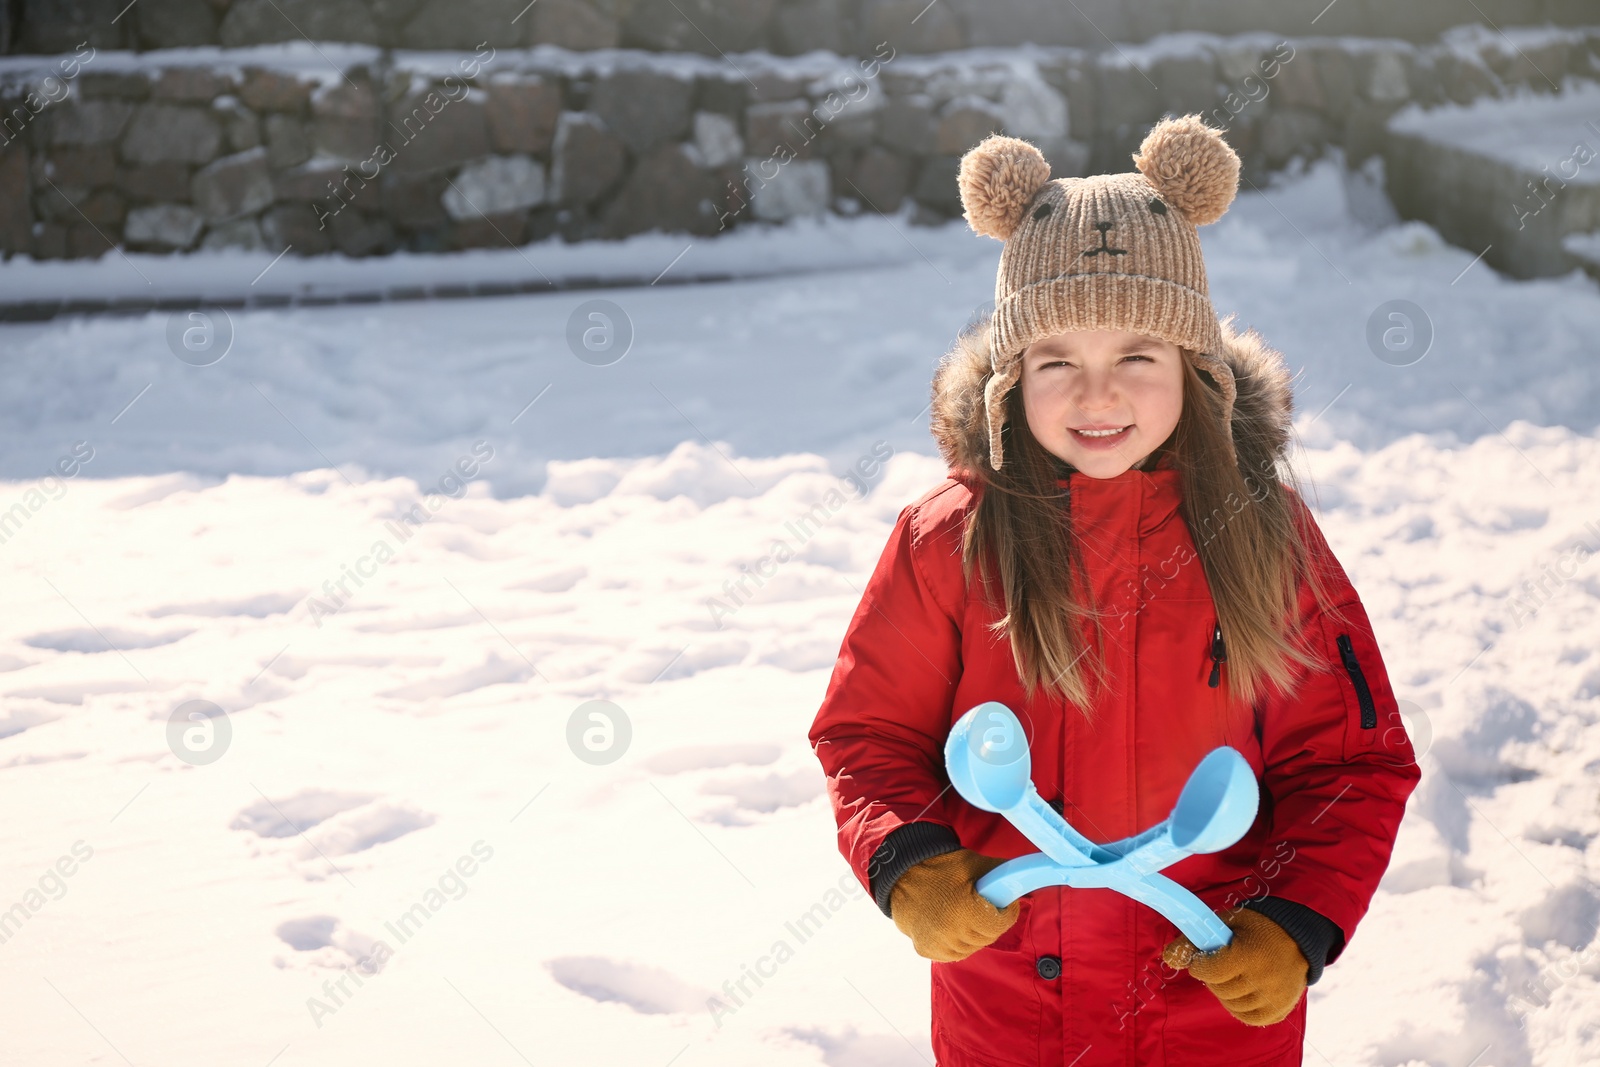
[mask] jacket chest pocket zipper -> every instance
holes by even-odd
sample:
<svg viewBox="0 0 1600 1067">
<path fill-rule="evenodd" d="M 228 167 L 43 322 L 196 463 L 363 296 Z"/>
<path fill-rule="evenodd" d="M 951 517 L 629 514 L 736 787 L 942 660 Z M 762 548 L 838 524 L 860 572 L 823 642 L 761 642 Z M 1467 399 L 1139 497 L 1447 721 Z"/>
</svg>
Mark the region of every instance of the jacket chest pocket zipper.
<svg viewBox="0 0 1600 1067">
<path fill-rule="evenodd" d="M 1221 665 L 1227 657 L 1219 622 L 1215 624 L 1210 654 L 1212 661 L 1212 669 L 1207 683 L 1209 687 L 1215 688 L 1219 686 L 1220 681 Z"/>
<path fill-rule="evenodd" d="M 1348 634 L 1339 634 L 1337 641 L 1343 663 L 1357 692 L 1361 714 L 1361 727 L 1365 729 L 1374 729 L 1377 725 L 1377 715 L 1374 700 Z"/>
</svg>

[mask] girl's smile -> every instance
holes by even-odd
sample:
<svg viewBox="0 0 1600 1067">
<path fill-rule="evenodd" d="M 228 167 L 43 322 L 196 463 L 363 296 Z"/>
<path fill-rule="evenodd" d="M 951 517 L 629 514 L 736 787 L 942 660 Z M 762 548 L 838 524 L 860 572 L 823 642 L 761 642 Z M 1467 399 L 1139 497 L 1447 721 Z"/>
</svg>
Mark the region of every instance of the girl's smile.
<svg viewBox="0 0 1600 1067">
<path fill-rule="evenodd" d="M 1104 429 L 1098 428 L 1074 428 L 1072 432 L 1077 436 L 1082 447 L 1092 450 L 1112 450 L 1126 437 L 1131 426 Z"/>
</svg>

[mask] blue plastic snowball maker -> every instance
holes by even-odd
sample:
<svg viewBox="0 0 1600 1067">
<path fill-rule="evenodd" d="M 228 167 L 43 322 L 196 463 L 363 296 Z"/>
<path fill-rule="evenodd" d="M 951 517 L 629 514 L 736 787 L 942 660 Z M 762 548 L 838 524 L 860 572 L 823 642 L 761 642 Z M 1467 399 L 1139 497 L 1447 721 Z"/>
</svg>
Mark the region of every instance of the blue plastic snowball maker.
<svg viewBox="0 0 1600 1067">
<path fill-rule="evenodd" d="M 1015 714 L 1001 702 L 988 702 L 971 709 L 956 722 L 945 744 L 945 761 L 951 782 L 963 798 L 980 809 L 1001 814 L 1042 851 L 1007 861 L 978 880 L 976 891 L 999 909 L 1028 892 L 1051 885 L 1113 889 L 1151 907 L 1172 921 L 1201 952 L 1212 951 L 1230 943 L 1231 931 L 1201 899 L 1158 871 L 1190 855 L 1220 851 L 1239 841 L 1256 819 L 1260 786 L 1245 758 L 1235 749 L 1222 745 L 1206 755 L 1191 774 L 1169 818 L 1148 830 L 1113 843 L 1097 844 L 1082 835 L 1040 797 L 1031 779 L 1031 760 L 1026 737 Z"/>
</svg>

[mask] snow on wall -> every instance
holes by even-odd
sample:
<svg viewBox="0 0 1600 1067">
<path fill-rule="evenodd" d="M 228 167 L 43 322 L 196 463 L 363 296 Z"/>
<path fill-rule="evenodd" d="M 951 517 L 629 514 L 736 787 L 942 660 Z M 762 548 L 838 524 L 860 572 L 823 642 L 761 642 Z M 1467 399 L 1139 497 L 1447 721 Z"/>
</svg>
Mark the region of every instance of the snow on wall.
<svg viewBox="0 0 1600 1067">
<path fill-rule="evenodd" d="M 68 56 L 0 58 L 0 252 L 39 259 L 94 258 L 119 250 L 165 253 L 199 248 L 357 256 L 519 246 L 547 238 L 612 238 L 652 230 L 698 235 L 824 213 L 895 212 L 906 204 L 921 222 L 958 216 L 954 177 L 958 155 L 990 131 L 1012 132 L 1037 141 L 1060 175 L 1123 169 L 1144 131 L 1163 114 L 1195 110 L 1228 131 L 1251 180 L 1337 144 L 1356 163 L 1381 149 L 1384 121 L 1400 107 L 1502 96 L 1551 74 L 1592 78 L 1600 31 L 1547 27 L 1518 30 L 1516 51 L 1495 36 L 1461 30 L 1427 46 L 1391 39 L 1183 33 L 1096 51 L 1062 47 L 978 48 L 926 55 L 884 46 L 860 58 L 813 50 L 793 57 L 746 51 L 717 56 L 605 48 L 583 51 L 551 46 L 415 52 L 302 41 L 235 49 L 210 46 L 134 53 L 88 48 Z M 448 189 L 467 173 L 476 196 Z"/>
</svg>

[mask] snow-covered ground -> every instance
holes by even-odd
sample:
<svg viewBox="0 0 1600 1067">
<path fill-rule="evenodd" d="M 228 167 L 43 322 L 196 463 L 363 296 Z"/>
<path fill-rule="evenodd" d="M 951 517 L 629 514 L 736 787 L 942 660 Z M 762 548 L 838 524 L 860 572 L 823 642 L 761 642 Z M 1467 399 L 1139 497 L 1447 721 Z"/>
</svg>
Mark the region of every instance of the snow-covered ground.
<svg viewBox="0 0 1600 1067">
<path fill-rule="evenodd" d="M 173 357 L 165 313 L 0 327 L 0 505 L 8 607 L 0 656 L 0 986 L 8 1063 L 347 1064 L 927 1064 L 928 965 L 860 892 L 835 848 L 833 822 L 806 736 L 848 618 L 899 509 L 943 477 L 926 429 L 929 377 L 949 338 L 990 295 L 998 244 L 902 221 L 779 233 L 823 269 L 785 278 L 463 301 L 231 313 L 232 348 L 208 367 Z M 1258 327 L 1298 369 L 1300 455 L 1328 536 L 1365 599 L 1425 767 L 1384 886 L 1350 948 L 1311 992 L 1308 1063 L 1373 1067 L 1556 1067 L 1600 1058 L 1600 640 L 1600 372 L 1600 293 L 1584 277 L 1508 282 L 1418 225 L 1387 225 L 1365 186 L 1347 209 L 1338 170 L 1328 164 L 1241 199 L 1204 237 L 1216 306 Z M 599 298 L 623 309 L 634 336 L 623 359 L 577 359 L 566 340 L 574 311 Z M 794 554 L 747 599 L 726 590 L 779 542 Z M 677 254 L 659 236 L 608 247 L 616 265 Z M 541 268 L 559 273 L 595 251 L 536 246 Z M 226 718 L 169 721 L 194 700 L 213 702 Z M 1373 353 L 1368 331 L 1404 345 L 1408 323 L 1417 347 Z M 845 240 L 880 244 L 871 256 L 834 255 Z"/>
</svg>

